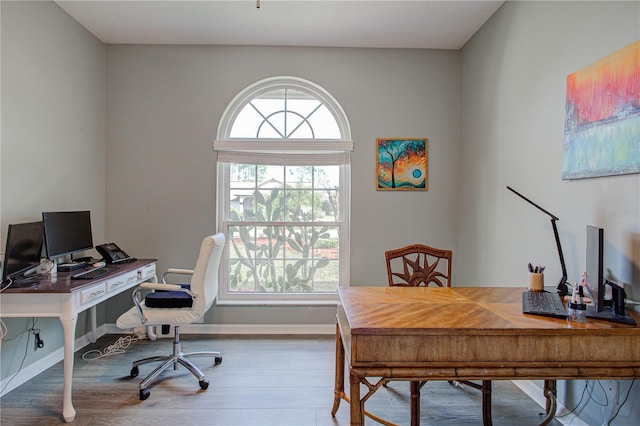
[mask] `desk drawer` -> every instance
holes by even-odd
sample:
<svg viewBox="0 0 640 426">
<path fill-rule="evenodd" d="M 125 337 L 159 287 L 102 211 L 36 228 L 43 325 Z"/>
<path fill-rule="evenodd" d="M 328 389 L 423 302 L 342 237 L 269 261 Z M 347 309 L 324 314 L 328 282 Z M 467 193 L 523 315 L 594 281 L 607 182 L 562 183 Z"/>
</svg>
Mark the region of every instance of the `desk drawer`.
<svg viewBox="0 0 640 426">
<path fill-rule="evenodd" d="M 128 286 L 131 282 L 136 280 L 136 276 L 135 272 L 124 275 L 115 277 L 106 281 L 106 287 L 108 292 L 118 291 L 120 288 Z"/>
<path fill-rule="evenodd" d="M 89 287 L 91 288 L 84 289 L 79 292 L 79 301 L 80 305 L 86 304 L 90 302 L 103 296 L 106 292 L 106 282 L 96 285 Z"/>
<path fill-rule="evenodd" d="M 130 271 L 121 275 L 119 275 L 107 280 L 107 291 L 109 292 L 118 291 L 122 288 L 132 287 L 131 286 L 138 282 L 137 273 L 134 269 L 134 271 Z"/>
<path fill-rule="evenodd" d="M 156 277 L 156 265 L 157 264 L 154 263 L 147 265 L 138 269 L 137 274 L 137 279 L 141 281 L 145 281 Z"/>
</svg>

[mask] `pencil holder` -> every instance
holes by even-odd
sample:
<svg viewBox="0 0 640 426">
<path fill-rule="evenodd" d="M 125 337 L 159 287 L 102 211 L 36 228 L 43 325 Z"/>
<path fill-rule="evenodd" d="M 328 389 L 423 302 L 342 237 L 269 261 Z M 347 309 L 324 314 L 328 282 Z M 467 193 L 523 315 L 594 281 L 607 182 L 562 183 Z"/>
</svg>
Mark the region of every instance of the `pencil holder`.
<svg viewBox="0 0 640 426">
<path fill-rule="evenodd" d="M 531 272 L 533 273 L 529 273 L 529 286 L 528 284 L 529 291 L 538 292 L 540 292 L 544 290 L 544 275 L 543 273 L 539 273 Z"/>
</svg>

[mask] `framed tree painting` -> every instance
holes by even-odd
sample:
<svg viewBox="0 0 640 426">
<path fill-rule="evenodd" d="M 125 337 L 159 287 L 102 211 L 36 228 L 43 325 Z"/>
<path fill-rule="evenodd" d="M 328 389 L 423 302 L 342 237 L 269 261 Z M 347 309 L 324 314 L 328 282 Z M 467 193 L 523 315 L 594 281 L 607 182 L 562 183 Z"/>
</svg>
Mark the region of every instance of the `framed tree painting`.
<svg viewBox="0 0 640 426">
<path fill-rule="evenodd" d="M 637 41 L 569 75 L 567 79 L 564 144 L 562 178 L 566 180 L 606 176 L 640 173 L 640 41 Z"/>
<path fill-rule="evenodd" d="M 378 138 L 376 142 L 376 190 L 428 190 L 428 139 L 412 139 Z"/>
</svg>

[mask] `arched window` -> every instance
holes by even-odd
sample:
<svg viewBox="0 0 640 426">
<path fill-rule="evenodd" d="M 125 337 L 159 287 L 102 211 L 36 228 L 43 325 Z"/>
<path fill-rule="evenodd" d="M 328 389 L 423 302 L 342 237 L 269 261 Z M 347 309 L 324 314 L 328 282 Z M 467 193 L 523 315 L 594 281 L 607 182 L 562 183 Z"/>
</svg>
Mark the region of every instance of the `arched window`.
<svg viewBox="0 0 640 426">
<path fill-rule="evenodd" d="M 220 284 L 219 300 L 296 301 L 334 300 L 338 286 L 348 284 L 350 172 L 350 153 L 353 147 L 347 118 L 337 101 L 322 88 L 308 81 L 292 77 L 277 77 L 260 81 L 243 90 L 228 106 L 220 122 L 214 148 L 218 153 L 218 180 L 217 191 L 218 229 L 229 237 L 221 274 L 228 280 Z"/>
</svg>

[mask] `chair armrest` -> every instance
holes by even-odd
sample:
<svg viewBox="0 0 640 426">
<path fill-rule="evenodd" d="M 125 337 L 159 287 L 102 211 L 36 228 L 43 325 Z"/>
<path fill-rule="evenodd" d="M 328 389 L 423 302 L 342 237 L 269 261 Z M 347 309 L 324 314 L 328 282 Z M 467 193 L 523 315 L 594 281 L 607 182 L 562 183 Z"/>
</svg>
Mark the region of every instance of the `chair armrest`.
<svg viewBox="0 0 640 426">
<path fill-rule="evenodd" d="M 179 291 L 184 292 L 190 295 L 191 297 L 196 298 L 196 295 L 188 289 L 176 284 L 154 283 L 145 282 L 140 284 L 138 288 L 141 289 L 146 289 L 168 291 Z"/>
<path fill-rule="evenodd" d="M 187 275 L 193 275 L 194 271 L 195 270 L 189 269 L 168 268 L 163 274 L 161 278 L 162 283 L 165 283 L 165 277 L 170 274 Z"/>
</svg>

